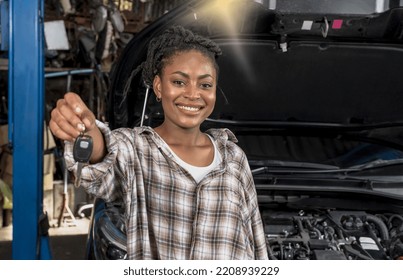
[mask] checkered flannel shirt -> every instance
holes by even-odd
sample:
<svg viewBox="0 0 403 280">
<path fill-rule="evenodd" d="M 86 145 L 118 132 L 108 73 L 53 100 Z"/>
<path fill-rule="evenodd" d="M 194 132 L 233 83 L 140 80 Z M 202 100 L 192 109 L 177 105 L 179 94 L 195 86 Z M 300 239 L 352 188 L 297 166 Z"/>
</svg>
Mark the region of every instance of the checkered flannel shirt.
<svg viewBox="0 0 403 280">
<path fill-rule="evenodd" d="M 222 159 L 221 164 L 197 184 L 189 173 L 178 164 L 162 138 L 151 127 L 122 128 L 112 131 L 104 124 L 97 120 L 97 125 L 104 135 L 108 153 L 102 162 L 84 167 L 82 171 L 81 184 L 88 193 L 109 201 L 121 199 L 125 206 L 128 259 L 223 259 L 227 260 L 240 259 L 267 259 L 267 250 L 261 217 L 259 212 L 256 191 L 246 156 L 236 144 L 236 137 L 228 129 L 211 129 L 206 132 L 215 140 Z M 72 143 L 65 143 L 65 158 L 69 170 L 76 172 L 77 166 L 72 156 Z"/>
</svg>

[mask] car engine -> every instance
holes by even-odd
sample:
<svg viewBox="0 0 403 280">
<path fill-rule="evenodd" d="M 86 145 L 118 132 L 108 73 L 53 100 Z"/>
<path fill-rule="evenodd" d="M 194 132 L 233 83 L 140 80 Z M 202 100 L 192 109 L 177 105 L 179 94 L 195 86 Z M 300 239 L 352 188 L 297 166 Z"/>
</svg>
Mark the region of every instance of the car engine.
<svg viewBox="0 0 403 280">
<path fill-rule="evenodd" d="M 302 210 L 293 212 L 265 209 L 261 211 L 266 234 L 269 258 L 281 260 L 307 260 L 311 259 L 322 260 L 368 260 L 403 259 L 403 216 L 395 214 L 372 214 L 362 211 L 343 211 L 331 210 L 306 212 Z"/>
<path fill-rule="evenodd" d="M 276 260 L 390 260 L 403 259 L 403 215 L 394 213 L 370 213 L 366 211 L 342 210 L 321 210 L 317 209 L 303 210 L 296 210 L 286 207 L 281 209 L 277 208 L 264 207 L 260 210 L 266 237 L 269 259 Z M 89 244 L 94 259 L 126 259 L 126 232 L 121 204 L 101 203 L 102 209 L 96 215 L 96 222 L 92 231 L 93 236 Z"/>
</svg>

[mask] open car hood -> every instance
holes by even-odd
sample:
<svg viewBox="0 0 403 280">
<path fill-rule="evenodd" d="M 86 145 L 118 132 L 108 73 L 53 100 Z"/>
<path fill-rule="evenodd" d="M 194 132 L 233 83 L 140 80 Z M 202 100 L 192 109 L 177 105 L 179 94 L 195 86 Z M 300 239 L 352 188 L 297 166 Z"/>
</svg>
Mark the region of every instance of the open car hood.
<svg viewBox="0 0 403 280">
<path fill-rule="evenodd" d="M 132 80 L 129 98 L 124 98 L 123 92 L 131 71 L 145 59 L 146 47 L 152 37 L 172 25 L 179 24 L 213 38 L 222 48 L 223 54 L 218 60 L 220 71 L 217 94 L 217 105 L 207 124 L 243 127 L 287 128 L 300 127 L 337 131 L 388 142 L 403 150 L 403 31 L 402 27 L 403 8 L 393 1 L 360 1 L 359 5 L 352 5 L 347 1 L 338 1 L 337 5 L 329 5 L 329 1 L 280 1 L 189 1 L 151 24 L 136 36 L 125 49 L 124 61 L 120 61 L 113 74 L 109 116 L 112 127 L 137 125 L 141 114 L 145 90 L 139 75 Z M 151 98 L 148 102 L 147 115 L 162 116 L 162 109 Z M 137 55 L 127 55 L 128 51 Z"/>
</svg>

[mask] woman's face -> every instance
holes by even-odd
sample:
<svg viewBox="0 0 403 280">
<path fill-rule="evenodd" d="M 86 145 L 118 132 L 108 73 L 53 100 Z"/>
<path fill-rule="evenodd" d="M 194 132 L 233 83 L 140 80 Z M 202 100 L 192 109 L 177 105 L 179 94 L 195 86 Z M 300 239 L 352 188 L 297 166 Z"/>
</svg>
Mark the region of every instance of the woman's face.
<svg viewBox="0 0 403 280">
<path fill-rule="evenodd" d="M 157 97 L 161 98 L 164 111 L 165 119 L 164 123 L 186 129 L 198 127 L 212 112 L 214 108 L 216 97 L 216 70 L 211 59 L 206 56 L 199 51 L 193 50 L 177 53 L 168 60 L 160 75 L 155 76 L 153 87 Z"/>
</svg>

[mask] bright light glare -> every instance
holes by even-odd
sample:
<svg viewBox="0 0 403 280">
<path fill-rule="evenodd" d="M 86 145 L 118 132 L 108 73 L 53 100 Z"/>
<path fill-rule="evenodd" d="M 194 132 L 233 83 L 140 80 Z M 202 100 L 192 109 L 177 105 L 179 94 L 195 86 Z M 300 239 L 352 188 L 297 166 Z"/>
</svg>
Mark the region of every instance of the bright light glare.
<svg viewBox="0 0 403 280">
<path fill-rule="evenodd" d="M 243 69 L 243 71 L 248 76 L 246 78 L 253 81 L 254 77 L 251 63 L 247 59 L 241 45 L 237 43 L 238 39 L 238 34 L 242 31 L 242 27 L 244 24 L 243 20 L 248 18 L 248 10 L 244 0 L 214 0 L 203 7 L 200 11 L 201 14 L 209 18 L 213 19 L 214 27 L 233 39 L 234 44 L 232 44 L 235 54 Z"/>
</svg>

